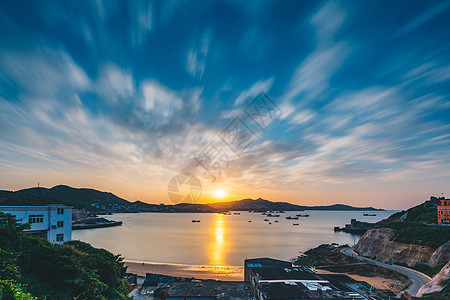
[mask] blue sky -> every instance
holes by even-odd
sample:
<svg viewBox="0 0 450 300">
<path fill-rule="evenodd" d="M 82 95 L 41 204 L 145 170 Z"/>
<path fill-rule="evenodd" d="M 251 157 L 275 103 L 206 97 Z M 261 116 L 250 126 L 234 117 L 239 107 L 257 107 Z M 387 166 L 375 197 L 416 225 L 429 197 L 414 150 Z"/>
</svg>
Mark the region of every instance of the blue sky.
<svg viewBox="0 0 450 300">
<path fill-rule="evenodd" d="M 59 184 L 108 190 L 130 200 L 168 203 L 167 186 L 171 178 L 180 172 L 194 173 L 202 183 L 204 202 L 212 201 L 216 190 L 226 191 L 226 200 L 250 197 L 314 205 L 336 203 L 394 208 L 406 208 L 433 195 L 449 194 L 450 180 L 450 2 L 444 1 L 206 1 L 2 1 L 0 5 L 0 165 L 1 189 L 13 190 L 38 185 L 50 187 Z M 224 145 L 220 134 L 239 116 L 256 135 L 251 144 L 237 155 Z M 265 93 L 279 108 L 278 113 L 264 129 L 245 119 L 245 109 L 260 93 Z M 227 164 L 213 179 L 192 162 L 213 145 L 227 157 Z"/>
</svg>

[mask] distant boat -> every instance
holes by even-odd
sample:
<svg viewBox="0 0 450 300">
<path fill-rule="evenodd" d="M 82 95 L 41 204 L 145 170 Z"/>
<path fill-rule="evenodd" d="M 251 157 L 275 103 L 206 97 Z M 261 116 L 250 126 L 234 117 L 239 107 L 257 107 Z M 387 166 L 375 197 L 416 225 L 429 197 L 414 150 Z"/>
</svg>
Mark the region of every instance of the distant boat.
<svg viewBox="0 0 450 300">
<path fill-rule="evenodd" d="M 231 215 L 231 212 L 223 212 L 224 215 Z"/>
<path fill-rule="evenodd" d="M 309 214 L 298 214 L 295 216 L 300 217 L 309 217 Z"/>
<path fill-rule="evenodd" d="M 366 217 L 374 217 L 378 214 L 370 213 L 372 214 L 367 213 L 363 213 L 363 216 Z"/>
<path fill-rule="evenodd" d="M 278 223 L 278 220 L 273 221 L 277 223 Z"/>
<path fill-rule="evenodd" d="M 190 222 L 197 223 L 195 222 L 200 222 L 200 220 L 193 220 Z"/>
<path fill-rule="evenodd" d="M 264 221 L 270 221 L 268 219 L 264 219 Z"/>
<path fill-rule="evenodd" d="M 299 217 L 297 215 L 296 217 L 289 216 L 285 218 L 289 220 L 292 219 L 298 220 Z"/>
<path fill-rule="evenodd" d="M 236 215 L 240 215 L 240 213 L 238 212 L 236 212 L 232 214 Z"/>
<path fill-rule="evenodd" d="M 273 223 L 269 222 L 268 225 L 269 223 L 269 225 Z"/>
<path fill-rule="evenodd" d="M 269 213 L 268 215 L 267 213 L 267 217 L 278 217 L 281 215 L 277 214 L 273 214 Z"/>
<path fill-rule="evenodd" d="M 263 212 L 262 215 L 267 215 L 267 212 Z"/>
<path fill-rule="evenodd" d="M 298 226 L 300 224 L 298 223 L 293 223 L 294 226 Z"/>
<path fill-rule="evenodd" d="M 252 222 L 250 219 L 248 222 Z"/>
</svg>

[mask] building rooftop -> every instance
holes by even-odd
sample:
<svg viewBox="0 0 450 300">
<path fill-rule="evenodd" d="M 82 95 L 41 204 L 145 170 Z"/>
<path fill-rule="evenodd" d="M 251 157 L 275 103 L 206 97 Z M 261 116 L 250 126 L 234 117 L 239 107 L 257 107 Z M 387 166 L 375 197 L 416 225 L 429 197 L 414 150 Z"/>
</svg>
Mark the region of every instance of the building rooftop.
<svg viewBox="0 0 450 300">
<path fill-rule="evenodd" d="M 292 267 L 292 263 L 290 262 L 285 261 L 276 259 L 268 258 L 257 258 L 253 259 L 246 259 L 245 262 L 246 266 L 251 268 L 256 267 Z"/>
<path fill-rule="evenodd" d="M 299 284 L 274 283 L 265 283 L 260 286 L 262 291 L 265 295 L 267 299 L 308 299 L 310 298 L 305 291 L 305 287 L 303 285 Z"/>
<path fill-rule="evenodd" d="M 0 210 L 48 210 L 50 206 L 50 208 L 73 208 L 73 206 L 69 206 L 60 204 L 50 204 L 52 205 L 42 206 L 0 206 Z"/>
<path fill-rule="evenodd" d="M 205 280 L 207 281 L 178 282 L 171 283 L 167 293 L 167 298 L 200 297 L 218 299 L 252 299 L 253 294 L 248 283 L 242 282 Z"/>
<path fill-rule="evenodd" d="M 268 268 L 252 269 L 253 274 L 258 275 L 260 281 L 269 280 L 288 280 L 323 281 L 323 279 L 314 273 L 309 270 L 298 267 L 282 268 L 277 268 L 272 267 Z"/>
</svg>

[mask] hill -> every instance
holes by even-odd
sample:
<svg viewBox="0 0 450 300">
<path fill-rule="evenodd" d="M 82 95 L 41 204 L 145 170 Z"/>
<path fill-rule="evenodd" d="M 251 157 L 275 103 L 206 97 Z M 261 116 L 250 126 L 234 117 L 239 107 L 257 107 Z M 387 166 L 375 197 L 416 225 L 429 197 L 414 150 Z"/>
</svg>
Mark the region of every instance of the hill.
<svg viewBox="0 0 450 300">
<path fill-rule="evenodd" d="M 429 275 L 433 275 L 439 271 L 445 263 L 450 260 L 450 226 L 437 226 L 437 211 L 436 207 L 439 203 L 438 198 L 431 196 L 430 200 L 401 212 L 395 213 L 388 218 L 378 222 L 374 227 L 366 232 L 357 243 L 355 250 L 362 255 L 370 257 L 374 257 L 382 261 L 394 262 L 398 264 L 405 264 Z"/>
<path fill-rule="evenodd" d="M 371 207 L 355 207 L 347 205 L 339 204 L 330 205 L 326 206 L 307 206 L 297 205 L 285 202 L 274 202 L 260 198 L 255 200 L 251 199 L 246 199 L 234 201 L 227 202 L 213 203 L 208 203 L 208 205 L 222 211 L 226 210 L 231 211 L 243 211 L 247 210 L 258 211 L 292 211 L 315 210 L 333 210 L 346 211 L 350 210 L 363 211 L 378 211 L 383 209 L 378 209 Z"/>
<path fill-rule="evenodd" d="M 7 191 L 0 191 L 0 205 L 26 205 L 35 206 L 53 204 L 62 204 L 72 206 L 79 209 L 85 209 L 88 211 L 96 213 L 133 212 L 218 212 L 215 208 L 205 204 L 190 204 L 182 203 L 174 205 L 161 205 L 151 204 L 139 201 L 131 202 L 117 196 L 111 193 L 99 191 L 94 189 L 80 188 L 75 188 L 63 185 L 59 185 L 49 189 L 38 187 L 20 190 L 15 192 Z"/>
<path fill-rule="evenodd" d="M 75 188 L 63 185 L 59 185 L 49 189 L 45 188 L 34 188 L 24 189 L 16 192 L 17 194 L 29 196 L 30 195 L 42 198 L 52 199 L 62 203 L 68 203 L 71 205 L 81 207 L 92 207 L 99 208 L 103 207 L 106 208 L 114 206 L 127 206 L 132 205 L 132 203 L 109 192 L 104 192 L 92 189 L 80 188 Z"/>
<path fill-rule="evenodd" d="M 102 212 L 137 212 L 142 211 L 165 212 L 210 212 L 233 211 L 244 211 L 248 210 L 259 211 L 292 211 L 315 210 L 341 210 L 371 211 L 382 210 L 371 207 L 353 207 L 348 205 L 338 204 L 326 206 L 307 206 L 297 205 L 285 202 L 274 202 L 260 198 L 255 200 L 251 199 L 244 199 L 236 201 L 218 203 L 198 204 L 190 204 L 182 203 L 174 205 L 161 205 L 151 204 L 139 201 L 131 202 L 117 196 L 109 192 L 104 192 L 93 189 L 83 188 L 75 188 L 64 185 L 59 185 L 48 189 L 39 187 L 24 189 L 15 192 L 5 191 L 0 191 L 0 205 L 36 205 L 63 204 L 97 213 Z"/>
</svg>

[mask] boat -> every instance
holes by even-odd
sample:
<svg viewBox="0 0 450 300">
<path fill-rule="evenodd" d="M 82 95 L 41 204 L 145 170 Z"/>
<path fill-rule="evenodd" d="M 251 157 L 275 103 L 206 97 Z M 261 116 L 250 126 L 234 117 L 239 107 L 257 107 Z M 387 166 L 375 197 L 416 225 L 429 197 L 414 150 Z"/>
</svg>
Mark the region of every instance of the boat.
<svg viewBox="0 0 450 300">
<path fill-rule="evenodd" d="M 269 225 L 273 223 L 269 222 L 268 225 L 269 223 Z"/>
<path fill-rule="evenodd" d="M 278 217 L 281 215 L 277 214 L 273 214 L 269 213 L 268 215 L 267 213 L 267 217 Z"/>
<path fill-rule="evenodd" d="M 277 223 L 278 223 L 278 220 L 273 221 Z"/>
<path fill-rule="evenodd" d="M 295 216 L 300 217 L 309 217 L 309 214 L 298 214 Z"/>
<path fill-rule="evenodd" d="M 262 215 L 267 215 L 267 212 L 263 212 Z"/>
<path fill-rule="evenodd" d="M 248 222 L 252 222 L 250 219 Z"/>
<path fill-rule="evenodd" d="M 289 216 L 285 218 L 289 220 L 292 219 L 298 220 L 299 217 L 297 215 L 296 217 Z"/>
<path fill-rule="evenodd" d="M 236 215 L 240 215 L 240 213 L 238 212 L 236 212 L 232 214 Z"/>
<path fill-rule="evenodd" d="M 298 226 L 300 224 L 298 223 L 293 223 L 294 226 Z"/>
<path fill-rule="evenodd" d="M 223 212 L 224 215 L 231 215 L 231 212 Z"/>
<path fill-rule="evenodd" d="M 264 221 L 270 221 L 268 219 L 264 219 Z"/>
<path fill-rule="evenodd" d="M 376 214 L 374 213 L 363 213 L 363 216 L 376 216 Z"/>
<path fill-rule="evenodd" d="M 197 223 L 195 222 L 200 222 L 200 220 L 193 220 L 190 222 Z"/>
</svg>

